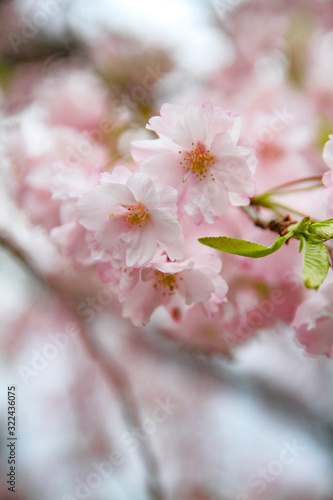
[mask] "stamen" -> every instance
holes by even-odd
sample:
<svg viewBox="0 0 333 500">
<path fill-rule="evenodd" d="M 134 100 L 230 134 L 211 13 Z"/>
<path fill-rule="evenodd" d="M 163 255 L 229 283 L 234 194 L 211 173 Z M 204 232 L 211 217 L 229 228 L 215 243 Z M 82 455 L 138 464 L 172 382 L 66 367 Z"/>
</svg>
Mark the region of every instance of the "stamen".
<svg viewBox="0 0 333 500">
<path fill-rule="evenodd" d="M 149 219 L 149 215 L 145 210 L 140 204 L 133 206 L 129 206 L 121 205 L 124 206 L 122 207 L 127 209 L 128 213 L 122 215 L 124 222 L 128 222 L 128 228 L 130 228 L 135 224 L 139 227 L 143 226 L 147 223 Z M 115 214 L 114 213 L 110 213 L 108 217 L 115 216 Z"/>
<path fill-rule="evenodd" d="M 155 271 L 156 280 L 153 286 L 156 291 L 161 287 L 163 296 L 170 295 L 168 296 L 174 295 L 179 287 L 178 280 L 182 280 L 184 278 L 178 277 L 178 273 L 172 274 Z"/>
<path fill-rule="evenodd" d="M 211 150 L 207 150 L 202 146 L 198 145 L 195 149 L 193 149 L 185 155 L 180 164 L 186 173 L 182 180 L 183 184 L 186 182 L 190 174 L 194 174 L 200 181 L 207 177 L 207 173 L 210 166 L 210 164 L 214 165 L 216 161 L 212 161 L 216 158 L 214 156 L 209 154 Z M 212 180 L 216 180 L 215 179 L 212 173 L 211 176 Z M 194 146 L 194 143 L 191 144 Z M 178 152 L 181 153 L 181 151 Z"/>
</svg>

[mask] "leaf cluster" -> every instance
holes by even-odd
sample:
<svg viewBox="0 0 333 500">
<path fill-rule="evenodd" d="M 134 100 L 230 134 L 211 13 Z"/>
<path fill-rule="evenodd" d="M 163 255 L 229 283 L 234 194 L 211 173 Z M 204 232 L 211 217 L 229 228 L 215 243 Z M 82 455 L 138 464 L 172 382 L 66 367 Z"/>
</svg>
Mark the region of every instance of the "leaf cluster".
<svg viewBox="0 0 333 500">
<path fill-rule="evenodd" d="M 333 238 L 333 219 L 317 222 L 311 221 L 310 217 L 305 217 L 301 222 L 291 224 L 286 235 L 278 237 L 272 245 L 268 247 L 241 239 L 231 238 L 223 236 L 219 237 L 207 237 L 199 238 L 199 242 L 212 248 L 232 254 L 254 258 L 262 258 L 275 252 L 281 248 L 291 237 L 300 240 L 300 253 L 304 248 L 304 254 L 302 274 L 302 278 L 305 286 L 312 289 L 318 289 L 325 279 L 327 275 L 330 264 L 328 248 L 323 244 L 327 241 Z"/>
</svg>

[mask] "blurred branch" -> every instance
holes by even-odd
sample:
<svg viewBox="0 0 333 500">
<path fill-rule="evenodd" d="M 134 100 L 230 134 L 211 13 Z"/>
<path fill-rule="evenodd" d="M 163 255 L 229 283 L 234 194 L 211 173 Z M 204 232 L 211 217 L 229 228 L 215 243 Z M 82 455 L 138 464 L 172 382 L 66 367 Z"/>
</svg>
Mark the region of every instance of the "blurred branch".
<svg viewBox="0 0 333 500">
<path fill-rule="evenodd" d="M 128 427 L 142 427 L 140 410 L 134 394 L 130 380 L 126 372 L 123 368 L 115 359 L 111 359 L 110 355 L 106 358 L 95 344 L 88 329 L 87 325 L 81 317 L 77 314 L 76 309 L 77 305 L 71 296 L 67 293 L 51 278 L 42 276 L 32 263 L 32 261 L 16 243 L 7 237 L 0 234 L 0 245 L 16 258 L 41 285 L 46 288 L 55 296 L 62 306 L 73 318 L 80 328 L 80 336 L 86 350 L 92 359 L 97 361 L 108 382 L 109 386 L 116 391 L 123 415 Z M 144 441 L 140 439 L 140 450 L 142 458 L 144 462 L 147 474 L 147 488 L 150 494 L 151 500 L 164 500 L 165 496 L 160 481 L 160 476 L 158 463 L 147 437 Z"/>
<path fill-rule="evenodd" d="M 50 57 L 54 55 L 59 59 L 64 59 L 72 57 L 85 55 L 81 47 L 75 43 L 71 43 L 64 45 L 53 43 L 45 43 L 41 44 L 37 44 L 27 52 L 21 51 L 17 53 L 3 50 L 0 54 L 0 62 L 2 62 L 14 65 L 30 63 L 46 63 Z"/>
<path fill-rule="evenodd" d="M 209 379 L 211 383 L 215 383 L 219 386 L 223 385 L 248 397 L 256 397 L 273 412 L 278 415 L 295 421 L 295 425 L 302 426 L 324 446 L 333 449 L 333 425 L 330 419 L 325 420 L 302 400 L 286 387 L 276 385 L 266 378 L 262 378 L 256 375 L 237 373 L 229 368 L 223 357 L 219 353 L 205 352 L 195 347 L 189 346 L 181 340 L 177 341 L 164 330 L 155 330 L 153 335 L 140 336 L 140 341 L 149 353 L 150 357 L 158 356 L 160 363 L 163 358 L 169 363 L 174 363 L 191 372 L 191 376 L 198 371 Z"/>
<path fill-rule="evenodd" d="M 133 392 L 130 380 L 125 370 L 110 355 L 106 358 L 96 346 L 88 332 L 85 324 L 81 320 L 81 338 L 90 356 L 98 362 L 109 383 L 115 390 L 118 396 L 121 406 L 124 418 L 129 428 L 142 427 L 140 412 L 136 399 Z M 146 438 L 144 442 L 140 440 L 141 455 L 146 466 L 147 474 L 148 489 L 152 499 L 157 500 L 162 500 L 165 498 L 160 481 L 160 476 L 158 462 L 155 456 L 149 441 Z"/>
<path fill-rule="evenodd" d="M 32 263 L 30 259 L 15 242 L 13 242 L 11 238 L 0 233 L 0 246 L 3 248 L 18 260 L 23 266 L 32 276 L 34 278 L 38 281 L 43 285 L 45 285 L 45 281 L 43 277 L 39 274 Z"/>
</svg>

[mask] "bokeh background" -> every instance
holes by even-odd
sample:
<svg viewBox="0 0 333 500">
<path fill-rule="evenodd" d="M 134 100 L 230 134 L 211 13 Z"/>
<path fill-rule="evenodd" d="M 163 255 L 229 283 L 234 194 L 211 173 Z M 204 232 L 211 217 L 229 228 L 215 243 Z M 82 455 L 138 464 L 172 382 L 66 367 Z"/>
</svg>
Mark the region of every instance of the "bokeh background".
<svg viewBox="0 0 333 500">
<path fill-rule="evenodd" d="M 144 126 L 165 101 L 185 105 L 210 99 L 217 105 L 243 115 L 243 144 L 253 149 L 259 159 L 259 189 L 276 184 L 294 165 L 293 175 L 310 173 L 313 166 L 323 173 L 322 148 L 333 128 L 333 2 L 328 0 L 247 0 L 121 0 L 1 0 L 0 5 L 0 160 L 1 164 L 0 257 L 1 330 L 0 337 L 0 445 L 0 499 L 45 500 L 68 499 L 115 500 L 333 500 L 333 418 L 332 359 L 308 356 L 281 313 L 272 324 L 255 329 L 254 336 L 231 351 L 225 345 L 222 333 L 206 325 L 187 324 L 182 331 L 171 332 L 153 319 L 145 328 L 136 328 L 119 315 L 119 305 L 112 289 L 98 280 L 94 270 L 75 267 L 48 237 L 55 215 L 50 202 L 49 177 L 64 161 L 75 166 L 79 160 L 129 164 L 131 140 L 152 137 Z M 7 386 L 17 386 L 18 473 L 16 494 L 7 491 Z M 272 137 L 268 124 L 277 111 L 283 114 L 286 126 Z M 51 138 L 40 123 L 41 115 L 56 132 Z"/>
</svg>

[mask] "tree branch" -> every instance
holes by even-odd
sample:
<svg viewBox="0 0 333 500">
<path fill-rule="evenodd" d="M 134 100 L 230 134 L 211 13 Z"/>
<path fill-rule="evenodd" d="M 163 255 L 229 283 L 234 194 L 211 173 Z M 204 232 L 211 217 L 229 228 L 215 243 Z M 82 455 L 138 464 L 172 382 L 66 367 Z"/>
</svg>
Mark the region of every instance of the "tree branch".
<svg viewBox="0 0 333 500">
<path fill-rule="evenodd" d="M 292 221 L 289 215 L 285 217 L 276 217 L 269 219 L 265 218 L 260 212 L 259 206 L 253 205 L 243 206 L 241 208 L 252 221 L 257 226 L 263 229 L 268 229 L 279 234 L 280 236 L 284 236 L 288 231 L 288 227 L 293 224 L 297 223 L 297 221 Z"/>
</svg>

